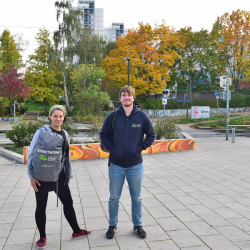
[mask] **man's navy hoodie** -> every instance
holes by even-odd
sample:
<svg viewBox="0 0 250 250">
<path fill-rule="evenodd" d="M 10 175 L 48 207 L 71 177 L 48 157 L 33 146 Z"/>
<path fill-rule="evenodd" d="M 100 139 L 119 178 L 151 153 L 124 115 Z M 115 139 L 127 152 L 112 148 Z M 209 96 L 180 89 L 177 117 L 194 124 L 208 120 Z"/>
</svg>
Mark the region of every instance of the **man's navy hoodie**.
<svg viewBox="0 0 250 250">
<path fill-rule="evenodd" d="M 114 112 L 112 112 L 107 116 L 105 120 L 100 134 L 100 138 L 102 143 L 110 152 L 110 162 L 121 167 L 127 168 L 138 164 L 142 162 L 141 151 L 152 145 L 155 139 L 155 135 L 152 124 L 149 118 L 146 113 L 142 111 L 133 104 L 133 110 L 129 116 L 127 117 L 122 105 L 121 105 L 118 110 L 118 115 L 117 120 L 115 126 L 115 132 L 113 133 L 112 142 L 110 139 L 111 135 L 112 123 L 114 115 Z M 146 138 L 144 141 L 144 134 L 146 134 Z"/>
</svg>

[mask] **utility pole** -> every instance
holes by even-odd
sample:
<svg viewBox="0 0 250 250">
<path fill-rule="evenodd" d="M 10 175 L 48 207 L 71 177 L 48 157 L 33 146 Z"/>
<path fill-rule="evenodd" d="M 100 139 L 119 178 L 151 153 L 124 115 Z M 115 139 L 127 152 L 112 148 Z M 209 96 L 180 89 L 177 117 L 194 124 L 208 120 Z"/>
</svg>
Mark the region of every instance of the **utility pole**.
<svg viewBox="0 0 250 250">
<path fill-rule="evenodd" d="M 98 109 L 99 121 L 100 123 L 100 85 L 101 79 L 98 79 L 99 85 L 99 98 Z"/>
<path fill-rule="evenodd" d="M 229 71 L 227 71 L 227 86 L 226 101 L 226 114 L 227 112 L 226 119 L 226 140 L 228 140 L 229 128 Z"/>
<path fill-rule="evenodd" d="M 187 119 L 188 117 L 188 79 L 187 82 L 187 96 L 186 100 L 187 106 Z"/>
</svg>

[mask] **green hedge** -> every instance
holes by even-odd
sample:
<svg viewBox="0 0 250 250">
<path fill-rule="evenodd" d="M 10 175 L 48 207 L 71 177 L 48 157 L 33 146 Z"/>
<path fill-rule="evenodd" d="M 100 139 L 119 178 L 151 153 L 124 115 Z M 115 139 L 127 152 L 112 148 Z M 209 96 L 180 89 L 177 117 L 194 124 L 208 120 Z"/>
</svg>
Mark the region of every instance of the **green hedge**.
<svg viewBox="0 0 250 250">
<path fill-rule="evenodd" d="M 239 107 L 243 107 L 250 106 L 250 95 L 237 94 L 233 94 L 229 103 L 229 106 L 232 108 Z M 147 99 L 145 103 L 143 108 L 146 109 L 163 109 L 162 100 L 160 99 L 151 100 L 153 99 Z M 208 106 L 211 108 L 217 108 L 217 100 L 203 100 L 201 101 L 193 101 L 192 103 L 188 103 L 188 107 L 191 108 L 191 106 Z M 168 100 L 167 102 L 166 109 L 184 109 L 187 107 L 185 102 L 178 102 L 175 100 Z M 226 101 L 220 100 L 219 101 L 219 107 L 222 108 L 226 108 Z"/>
</svg>

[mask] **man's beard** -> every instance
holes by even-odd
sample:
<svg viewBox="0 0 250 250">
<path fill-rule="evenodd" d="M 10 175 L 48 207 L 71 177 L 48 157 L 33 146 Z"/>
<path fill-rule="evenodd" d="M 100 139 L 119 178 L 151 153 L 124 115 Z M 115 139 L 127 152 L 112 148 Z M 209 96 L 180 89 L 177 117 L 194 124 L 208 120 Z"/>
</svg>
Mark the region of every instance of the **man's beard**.
<svg viewBox="0 0 250 250">
<path fill-rule="evenodd" d="M 129 107 L 133 105 L 133 102 L 128 104 L 124 103 L 123 106 L 125 107 Z"/>
</svg>

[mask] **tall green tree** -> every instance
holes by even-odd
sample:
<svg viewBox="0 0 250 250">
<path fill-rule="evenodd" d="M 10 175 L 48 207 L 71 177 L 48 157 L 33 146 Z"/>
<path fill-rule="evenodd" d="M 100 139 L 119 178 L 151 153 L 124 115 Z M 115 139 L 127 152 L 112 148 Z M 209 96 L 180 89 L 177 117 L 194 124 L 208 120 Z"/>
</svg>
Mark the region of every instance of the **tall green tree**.
<svg viewBox="0 0 250 250">
<path fill-rule="evenodd" d="M 240 10 L 238 9 L 230 14 L 226 13 L 222 16 L 217 18 L 216 22 L 214 23 L 212 32 L 217 42 L 217 49 L 218 57 L 217 66 L 220 71 L 220 74 L 225 74 L 228 69 L 233 80 L 236 94 L 239 90 L 240 84 L 242 78 L 250 72 L 250 11 Z"/>
<path fill-rule="evenodd" d="M 67 80 L 70 73 L 69 69 L 73 67 L 68 66 L 73 64 L 73 58 L 75 54 L 74 42 L 75 40 L 76 34 L 80 32 L 81 27 L 80 18 L 82 16 L 82 12 L 80 10 L 76 10 L 72 8 L 72 0 L 64 0 L 55 2 L 56 12 L 56 17 L 58 24 L 58 30 L 54 32 L 54 42 L 55 46 L 56 54 L 55 54 L 59 64 L 63 77 L 65 97 L 66 106 L 69 108 L 68 92 L 67 87 Z"/>
<path fill-rule="evenodd" d="M 178 82 L 178 83 L 187 84 L 186 80 L 188 80 L 189 86 L 190 98 L 192 102 L 192 83 L 198 84 L 200 80 L 205 79 L 212 78 L 214 83 L 217 70 L 216 65 L 216 54 L 214 50 L 215 43 L 213 39 L 208 31 L 203 29 L 197 32 L 193 32 L 191 27 L 186 27 L 179 30 L 178 34 L 184 46 L 177 50 L 180 56 L 175 62 L 173 66 L 170 71 L 171 78 Z"/>
<path fill-rule="evenodd" d="M 20 47 L 17 46 L 19 45 L 15 42 L 14 38 L 8 30 L 4 30 L 1 36 L 0 37 L 0 69 L 3 69 L 1 70 L 6 71 L 9 67 L 9 65 L 11 65 L 18 69 L 19 68 L 22 66 L 22 57 L 20 54 Z"/>
<path fill-rule="evenodd" d="M 27 78 L 26 82 L 31 88 L 34 91 L 33 96 L 38 96 L 40 101 L 44 102 L 44 110 L 46 110 L 46 103 L 53 104 L 57 102 L 60 95 L 64 95 L 63 87 L 62 82 L 58 78 L 60 74 L 59 66 L 57 62 L 53 57 L 54 49 L 50 40 L 49 37 L 50 34 L 48 30 L 44 29 L 40 29 L 37 35 L 36 39 L 38 44 L 37 48 L 33 54 L 29 56 L 28 65 L 25 76 Z"/>
</svg>

